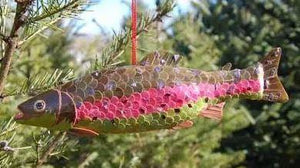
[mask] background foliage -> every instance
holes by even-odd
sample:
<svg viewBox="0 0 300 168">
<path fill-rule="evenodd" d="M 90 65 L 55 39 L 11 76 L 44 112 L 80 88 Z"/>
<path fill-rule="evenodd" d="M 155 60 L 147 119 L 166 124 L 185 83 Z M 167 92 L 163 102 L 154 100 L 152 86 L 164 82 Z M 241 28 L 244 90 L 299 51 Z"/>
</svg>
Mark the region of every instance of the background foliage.
<svg viewBox="0 0 300 168">
<path fill-rule="evenodd" d="M 16 105 L 21 101 L 50 87 L 71 79 L 84 72 L 109 66 L 129 64 L 130 51 L 129 34 L 129 20 L 125 21 L 123 32 L 115 35 L 112 40 L 102 34 L 94 38 L 87 36 L 82 37 L 72 30 L 72 23 L 68 26 L 62 26 L 59 20 L 64 17 L 74 16 L 83 9 L 84 1 L 67 1 L 51 0 L 49 4 L 40 8 L 39 12 L 31 12 L 29 21 L 25 25 L 20 38 L 21 45 L 13 55 L 13 63 L 6 83 L 2 101 L 0 105 L 0 117 L 1 121 L 0 136 L 0 167 L 106 167 L 216 167 L 296 167 L 300 162 L 300 116 L 299 112 L 300 106 L 300 51 L 300 24 L 299 20 L 300 12 L 300 3 L 296 0 L 264 0 L 242 1 L 237 0 L 201 1 L 192 1 L 192 8 L 188 13 L 183 13 L 167 26 L 163 26 L 159 21 L 172 9 L 172 5 L 157 1 L 158 9 L 153 15 L 144 13 L 140 23 L 139 52 L 140 57 L 154 50 L 165 50 L 185 56 L 183 66 L 211 70 L 218 70 L 224 63 L 231 62 L 234 67 L 241 68 L 255 63 L 272 48 L 278 46 L 282 47 L 283 55 L 279 71 L 279 75 L 290 97 L 290 101 L 284 104 L 242 100 L 232 100 L 226 104 L 224 117 L 220 123 L 207 119 L 199 119 L 192 128 L 174 132 L 166 130 L 135 134 L 111 135 L 101 135 L 95 139 L 74 137 L 64 133 L 52 132 L 44 129 L 16 124 L 11 118 L 15 113 Z M 1 5 L 1 34 L 6 36 L 11 28 L 12 17 L 15 10 L 15 3 L 11 1 L 5 1 Z M 5 42 L 1 41 L 0 58 L 4 57 Z M 61 8 L 67 5 L 69 7 L 68 3 L 72 3 L 70 8 Z M 147 8 L 141 4 L 140 10 Z M 46 1 L 37 0 L 40 4 Z M 58 11 L 55 14 L 48 11 Z"/>
</svg>

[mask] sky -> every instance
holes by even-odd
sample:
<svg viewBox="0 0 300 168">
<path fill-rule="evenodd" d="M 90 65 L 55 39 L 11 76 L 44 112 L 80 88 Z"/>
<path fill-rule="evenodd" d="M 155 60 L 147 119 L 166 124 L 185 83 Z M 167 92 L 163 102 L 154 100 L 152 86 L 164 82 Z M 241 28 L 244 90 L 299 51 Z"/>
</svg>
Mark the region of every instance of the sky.
<svg viewBox="0 0 300 168">
<path fill-rule="evenodd" d="M 88 34 L 97 34 L 102 31 L 106 31 L 104 32 L 112 35 L 113 31 L 118 32 L 121 30 L 122 20 L 126 17 L 130 16 L 130 7 L 127 5 L 131 3 L 131 0 L 102 0 L 91 7 L 86 11 L 79 15 L 80 20 L 76 23 L 79 25 L 85 25 L 80 29 L 79 33 Z M 180 13 L 178 12 L 183 12 L 187 11 L 190 6 L 190 0 L 176 0 L 177 5 L 173 12 L 171 13 L 171 17 L 175 17 Z M 138 3 L 144 3 L 147 5 L 147 9 L 151 10 L 155 10 L 155 0 L 137 0 Z M 96 24 L 93 19 L 101 26 L 102 30 Z"/>
</svg>

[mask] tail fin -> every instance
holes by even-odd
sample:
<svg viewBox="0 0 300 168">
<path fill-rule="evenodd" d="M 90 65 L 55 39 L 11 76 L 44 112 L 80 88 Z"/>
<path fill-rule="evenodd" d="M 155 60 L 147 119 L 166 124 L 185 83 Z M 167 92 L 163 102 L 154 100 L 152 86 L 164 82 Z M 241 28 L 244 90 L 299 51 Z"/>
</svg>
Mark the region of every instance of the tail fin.
<svg viewBox="0 0 300 168">
<path fill-rule="evenodd" d="M 264 85 L 263 96 L 263 100 L 275 102 L 279 102 L 284 103 L 282 102 L 287 102 L 289 98 L 284 88 L 279 79 L 277 74 L 279 62 L 281 57 L 281 48 L 278 47 L 271 50 L 260 62 L 262 64 L 264 72 Z"/>
</svg>

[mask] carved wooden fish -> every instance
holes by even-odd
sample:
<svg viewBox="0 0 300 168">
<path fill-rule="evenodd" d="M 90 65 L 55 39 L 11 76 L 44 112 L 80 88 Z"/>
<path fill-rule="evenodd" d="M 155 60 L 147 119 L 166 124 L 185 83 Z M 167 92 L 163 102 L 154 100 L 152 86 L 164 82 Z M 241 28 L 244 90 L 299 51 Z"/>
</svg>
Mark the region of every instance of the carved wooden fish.
<svg viewBox="0 0 300 168">
<path fill-rule="evenodd" d="M 101 133 L 127 133 L 163 129 L 176 129 L 189 127 L 193 125 L 193 120 L 199 117 L 206 117 L 214 119 L 221 119 L 222 115 L 222 110 L 225 101 L 234 98 L 242 98 L 256 100 L 263 100 L 275 102 L 287 102 L 288 96 L 278 78 L 277 73 L 278 66 L 281 55 L 281 48 L 275 48 L 270 52 L 258 63 L 245 69 L 235 69 L 231 70 L 228 63 L 222 70 L 209 72 L 205 72 L 200 70 L 178 67 L 177 64 L 180 60 L 181 56 L 155 52 L 149 55 L 140 61 L 140 65 L 118 67 L 100 70 L 92 73 L 36 96 L 17 106 L 21 112 L 14 117 L 16 121 L 23 124 L 45 127 L 57 130 L 67 130 L 73 133 L 81 135 L 97 135 Z"/>
</svg>

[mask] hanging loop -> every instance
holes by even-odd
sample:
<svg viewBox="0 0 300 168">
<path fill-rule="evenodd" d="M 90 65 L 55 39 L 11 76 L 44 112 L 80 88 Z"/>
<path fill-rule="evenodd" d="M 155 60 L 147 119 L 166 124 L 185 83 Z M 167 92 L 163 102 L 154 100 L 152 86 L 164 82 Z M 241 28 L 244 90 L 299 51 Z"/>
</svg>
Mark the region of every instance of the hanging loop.
<svg viewBox="0 0 300 168">
<path fill-rule="evenodd" d="M 132 45 L 131 52 L 131 61 L 132 65 L 136 65 L 137 55 L 137 0 L 132 0 L 131 8 L 132 20 L 131 27 L 132 31 L 131 38 Z"/>
</svg>

